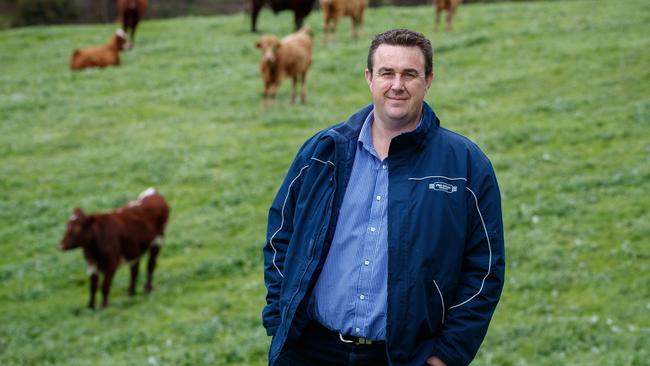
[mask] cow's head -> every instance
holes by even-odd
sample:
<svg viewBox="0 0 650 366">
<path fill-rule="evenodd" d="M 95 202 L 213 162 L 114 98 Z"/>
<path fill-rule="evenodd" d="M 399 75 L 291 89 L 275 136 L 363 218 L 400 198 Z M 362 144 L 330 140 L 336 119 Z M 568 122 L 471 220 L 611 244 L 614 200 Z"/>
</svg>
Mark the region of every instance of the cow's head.
<svg viewBox="0 0 650 366">
<path fill-rule="evenodd" d="M 93 217 L 85 214 L 81 208 L 75 208 L 73 214 L 70 218 L 67 225 L 66 231 L 63 238 L 60 243 L 60 250 L 66 250 L 73 249 L 81 246 L 91 240 L 91 229 L 90 227 L 93 221 Z"/>
<path fill-rule="evenodd" d="M 132 48 L 132 46 L 131 42 L 129 42 L 128 36 L 125 31 L 119 28 L 115 31 L 114 38 L 114 43 L 115 41 L 119 50 L 128 49 Z"/>
<path fill-rule="evenodd" d="M 263 35 L 260 40 L 256 42 L 256 47 L 262 50 L 262 62 L 269 64 L 274 64 L 276 61 L 277 53 L 281 46 L 280 41 L 275 36 L 271 35 Z"/>
</svg>

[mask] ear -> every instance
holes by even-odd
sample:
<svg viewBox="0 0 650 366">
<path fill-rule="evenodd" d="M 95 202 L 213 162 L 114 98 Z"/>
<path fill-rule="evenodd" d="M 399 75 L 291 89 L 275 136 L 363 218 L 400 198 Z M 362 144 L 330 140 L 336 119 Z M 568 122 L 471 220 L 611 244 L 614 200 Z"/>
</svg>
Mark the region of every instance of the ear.
<svg viewBox="0 0 650 366">
<path fill-rule="evenodd" d="M 369 87 L 372 82 L 372 72 L 370 70 L 366 69 L 365 70 L 365 78 Z"/>
<path fill-rule="evenodd" d="M 255 44 L 255 46 L 256 48 L 261 49 L 262 47 L 261 41 L 257 41 Z"/>
<path fill-rule="evenodd" d="M 426 79 L 427 89 L 429 89 L 433 81 L 435 76 L 433 70 L 431 73 L 426 76 L 425 81 Z"/>
<path fill-rule="evenodd" d="M 73 214 L 78 217 L 81 218 L 85 217 L 86 216 L 84 212 L 81 208 L 78 207 L 74 209 Z"/>
</svg>

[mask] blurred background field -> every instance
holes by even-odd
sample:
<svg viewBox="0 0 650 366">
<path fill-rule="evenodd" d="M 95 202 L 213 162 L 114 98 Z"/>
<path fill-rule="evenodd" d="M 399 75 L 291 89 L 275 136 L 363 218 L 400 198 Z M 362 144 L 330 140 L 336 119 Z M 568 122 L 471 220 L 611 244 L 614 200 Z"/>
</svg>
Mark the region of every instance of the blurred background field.
<svg viewBox="0 0 650 366">
<path fill-rule="evenodd" d="M 371 35 L 389 28 L 406 27 L 422 32 L 433 40 L 436 80 L 427 97 L 446 127 L 466 135 L 480 145 L 494 163 L 502 190 L 508 266 L 503 296 L 486 339 L 473 365 L 650 365 L 650 22 L 650 3 L 644 0 L 610 1 L 606 0 L 478 4 L 460 7 L 452 33 L 432 32 L 432 6 L 371 8 L 360 40 L 351 41 L 349 18 L 341 22 L 335 44 L 322 45 L 322 15 L 316 10 L 305 20 L 316 32 L 314 60 L 308 79 L 308 104 L 292 106 L 288 103 L 290 82 L 285 81 L 273 108 L 262 108 L 256 35 L 249 32 L 249 19 L 243 12 L 225 16 L 195 16 L 161 20 L 147 19 L 140 25 L 135 49 L 123 53 L 121 67 L 70 73 L 67 62 L 74 47 L 104 43 L 117 26 L 108 24 L 31 27 L 0 30 L 0 365 L 264 365 L 269 342 L 259 320 L 265 292 L 261 271 L 267 209 L 297 148 L 309 135 L 345 118 L 371 100 L 362 72 Z M 88 280 L 81 252 L 62 253 L 56 248 L 75 205 L 90 211 L 104 211 L 124 204 L 152 185 L 165 195 L 173 209 L 151 296 L 139 295 L 127 297 L 128 270 L 121 267 L 113 284 L 110 308 L 100 311 L 86 310 Z M 292 31 L 292 14 L 273 15 L 267 8 L 258 23 L 262 31 L 283 35 Z"/>
</svg>

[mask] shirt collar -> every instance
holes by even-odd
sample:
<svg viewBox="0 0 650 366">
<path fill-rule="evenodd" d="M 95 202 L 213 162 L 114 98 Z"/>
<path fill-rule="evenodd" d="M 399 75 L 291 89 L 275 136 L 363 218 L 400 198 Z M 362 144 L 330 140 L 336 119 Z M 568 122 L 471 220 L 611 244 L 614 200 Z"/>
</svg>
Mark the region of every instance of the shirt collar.
<svg viewBox="0 0 650 366">
<path fill-rule="evenodd" d="M 372 131 L 371 127 L 374 122 L 374 107 L 367 116 L 363 124 L 359 134 L 358 141 L 362 147 L 374 156 L 378 156 L 374 147 L 372 140 Z M 414 131 L 418 129 L 422 125 L 424 117 L 424 111 L 423 111 Z"/>
</svg>

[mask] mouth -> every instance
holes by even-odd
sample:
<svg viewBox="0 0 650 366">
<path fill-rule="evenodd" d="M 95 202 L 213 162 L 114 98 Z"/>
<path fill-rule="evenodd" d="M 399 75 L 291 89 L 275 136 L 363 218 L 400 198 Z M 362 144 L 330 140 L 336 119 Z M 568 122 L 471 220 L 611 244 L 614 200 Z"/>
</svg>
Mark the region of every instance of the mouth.
<svg viewBox="0 0 650 366">
<path fill-rule="evenodd" d="M 405 101 L 409 99 L 407 96 L 386 96 L 387 99 L 395 101 Z"/>
</svg>

